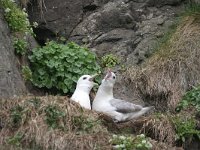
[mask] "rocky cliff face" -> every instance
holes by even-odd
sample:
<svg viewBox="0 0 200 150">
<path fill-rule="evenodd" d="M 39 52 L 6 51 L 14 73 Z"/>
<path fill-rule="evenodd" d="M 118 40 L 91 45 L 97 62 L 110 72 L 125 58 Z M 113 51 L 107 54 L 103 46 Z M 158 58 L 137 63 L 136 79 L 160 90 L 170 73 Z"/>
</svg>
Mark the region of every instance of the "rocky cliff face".
<svg viewBox="0 0 200 150">
<path fill-rule="evenodd" d="M 5 98 L 12 97 L 16 95 L 23 95 L 27 92 L 24 81 L 23 80 L 19 70 L 19 62 L 14 53 L 14 51 L 13 44 L 12 44 L 10 31 L 7 24 L 4 19 L 3 14 L 1 9 L 0 11 L 0 55 L 0 96 L 1 98 Z"/>
<path fill-rule="evenodd" d="M 162 37 L 169 26 L 172 25 L 175 18 L 182 8 L 182 0 L 169 0 L 165 1 L 151 0 L 106 0 L 102 1 L 98 0 L 86 0 L 64 1 L 60 2 L 47 0 L 40 4 L 34 0 L 30 6 L 29 4 L 29 13 L 31 21 L 35 21 L 39 23 L 39 27 L 35 29 L 39 41 L 43 42 L 47 39 L 54 39 L 58 36 L 62 36 L 70 40 L 76 41 L 81 44 L 86 44 L 96 52 L 100 57 L 106 53 L 114 53 L 123 58 L 127 64 L 137 64 L 142 62 L 151 52 L 155 45 L 156 40 Z"/>
<path fill-rule="evenodd" d="M 27 6 L 31 23 L 35 21 L 39 23 L 39 26 L 34 30 L 37 36 L 37 40 L 42 44 L 48 39 L 55 39 L 58 37 L 64 37 L 68 40 L 72 40 L 77 42 L 80 44 L 87 44 L 91 50 L 97 53 L 100 57 L 106 54 L 111 53 L 116 54 L 122 61 L 122 62 L 128 66 L 139 64 L 145 60 L 152 52 L 158 39 L 161 38 L 168 29 L 173 23 L 177 15 L 182 9 L 183 0 L 128 0 L 72 0 L 68 1 L 62 0 L 61 1 L 51 0 L 40 1 L 32 0 Z M 1 25 L 0 23 L 1 31 L 1 65 L 1 80 L 0 84 L 2 96 L 20 95 L 22 93 L 27 92 L 24 83 L 17 67 L 18 61 L 15 57 L 14 52 L 9 35 L 10 33 L 6 21 L 5 23 L 1 12 Z M 131 95 L 127 87 L 120 82 L 116 89 L 119 96 L 128 99 Z M 120 78 L 118 81 L 122 81 Z"/>
<path fill-rule="evenodd" d="M 65 37 L 68 40 L 76 41 L 80 44 L 85 44 L 100 57 L 106 54 L 112 53 L 118 56 L 126 66 L 138 65 L 151 55 L 155 47 L 158 40 L 163 37 L 166 31 L 174 24 L 174 20 L 176 20 L 177 16 L 183 9 L 183 4 L 184 0 L 80 0 L 67 1 L 63 0 L 59 1 L 53 0 L 47 0 L 40 2 L 32 0 L 28 8 L 31 22 L 37 21 L 40 25 L 35 30 L 37 35 L 37 39 L 40 43 L 44 43 L 48 39 L 55 39 L 59 36 Z M 131 94 L 126 86 L 122 85 L 123 81 L 119 78 L 120 83 L 117 84 L 116 89 L 118 91 L 116 95 L 130 100 Z"/>
</svg>

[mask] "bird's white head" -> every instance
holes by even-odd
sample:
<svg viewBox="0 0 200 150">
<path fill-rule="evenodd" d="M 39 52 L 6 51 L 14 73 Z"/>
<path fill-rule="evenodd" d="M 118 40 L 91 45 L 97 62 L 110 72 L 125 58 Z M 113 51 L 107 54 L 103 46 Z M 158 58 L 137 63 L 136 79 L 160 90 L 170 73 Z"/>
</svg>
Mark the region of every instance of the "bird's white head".
<svg viewBox="0 0 200 150">
<path fill-rule="evenodd" d="M 97 75 L 96 74 L 94 75 L 90 76 L 92 75 L 85 75 L 81 76 L 77 82 L 76 89 L 78 89 L 85 92 L 90 93 L 90 92 L 94 85 L 95 85 L 97 84 L 93 81 L 94 79 Z"/>
<path fill-rule="evenodd" d="M 111 71 L 109 69 L 106 75 L 102 81 L 102 85 L 110 87 L 113 87 L 116 81 L 116 75 Z"/>
</svg>

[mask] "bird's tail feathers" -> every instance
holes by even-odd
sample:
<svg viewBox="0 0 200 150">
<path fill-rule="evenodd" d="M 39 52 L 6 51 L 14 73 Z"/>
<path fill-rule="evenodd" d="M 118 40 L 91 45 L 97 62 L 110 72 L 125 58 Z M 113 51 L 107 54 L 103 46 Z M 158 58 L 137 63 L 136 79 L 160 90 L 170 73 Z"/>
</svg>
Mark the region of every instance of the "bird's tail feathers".
<svg viewBox="0 0 200 150">
<path fill-rule="evenodd" d="M 129 114 L 128 118 L 129 120 L 138 118 L 139 117 L 143 115 L 153 109 L 154 109 L 154 106 L 148 106 L 150 107 L 145 107 L 140 110 L 140 111 Z"/>
</svg>

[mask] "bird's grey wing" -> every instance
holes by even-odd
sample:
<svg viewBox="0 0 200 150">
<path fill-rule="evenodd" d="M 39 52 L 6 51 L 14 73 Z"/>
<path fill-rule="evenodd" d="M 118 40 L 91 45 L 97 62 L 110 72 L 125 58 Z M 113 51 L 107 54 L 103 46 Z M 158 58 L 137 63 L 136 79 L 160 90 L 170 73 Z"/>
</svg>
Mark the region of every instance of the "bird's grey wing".
<svg viewBox="0 0 200 150">
<path fill-rule="evenodd" d="M 136 112 L 141 110 L 142 108 L 142 106 L 138 105 L 136 105 L 132 103 L 119 99 L 112 99 L 111 98 L 110 103 L 113 107 L 115 107 L 117 112 L 126 113 Z"/>
</svg>

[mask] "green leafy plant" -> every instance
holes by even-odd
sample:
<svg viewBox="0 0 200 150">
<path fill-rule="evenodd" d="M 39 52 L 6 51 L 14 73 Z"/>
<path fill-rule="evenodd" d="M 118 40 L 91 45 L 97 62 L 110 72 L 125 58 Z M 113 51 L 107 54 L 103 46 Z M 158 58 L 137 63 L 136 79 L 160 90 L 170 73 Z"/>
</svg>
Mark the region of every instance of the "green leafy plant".
<svg viewBox="0 0 200 150">
<path fill-rule="evenodd" d="M 22 106 L 18 105 L 14 107 L 11 109 L 11 115 L 10 113 L 11 118 L 11 122 L 13 126 L 17 126 L 21 124 L 23 117 L 24 108 Z"/>
<path fill-rule="evenodd" d="M 112 68 L 119 64 L 120 62 L 118 58 L 116 58 L 118 57 L 112 54 L 108 54 L 108 55 L 103 56 L 101 60 L 102 67 L 107 67 Z"/>
<path fill-rule="evenodd" d="M 185 13 L 184 11 L 183 15 L 188 15 L 199 14 L 200 12 L 200 4 L 190 1 L 185 5 Z"/>
<path fill-rule="evenodd" d="M 32 73 L 29 67 L 27 66 L 22 66 L 22 74 L 25 81 L 26 81 L 30 80 L 31 82 L 32 77 Z"/>
<path fill-rule="evenodd" d="M 28 102 L 32 104 L 34 104 L 32 105 L 36 108 L 34 109 L 38 109 L 41 105 L 42 102 L 40 98 L 34 97 L 36 98 L 29 99 Z"/>
<path fill-rule="evenodd" d="M 98 124 L 100 124 L 100 120 L 95 120 L 92 118 L 87 118 L 82 115 L 77 115 L 79 116 L 73 116 L 72 119 L 72 123 L 75 130 L 83 132 L 90 132 L 91 134 L 91 129 L 97 125 Z"/>
<path fill-rule="evenodd" d="M 13 45 L 17 54 L 24 55 L 25 55 L 28 47 L 28 44 L 26 40 L 26 36 L 29 34 L 35 36 L 34 32 L 33 31 L 32 26 L 34 27 L 38 24 L 34 23 L 31 27 L 30 23 L 28 19 L 28 15 L 25 8 L 23 9 L 20 8 L 17 3 L 13 0 L 1 0 L 0 2 L 0 6 L 4 11 L 4 16 L 12 32 L 14 37 L 15 37 Z"/>
<path fill-rule="evenodd" d="M 185 93 L 185 94 L 182 99 L 179 103 L 177 107 L 176 106 L 176 111 L 178 111 L 178 112 L 182 110 L 183 109 L 187 108 L 189 106 L 194 106 L 199 113 L 200 111 L 200 87 L 197 87 L 193 89 Z"/>
<path fill-rule="evenodd" d="M 75 88 L 76 83 L 79 77 L 85 74 L 91 74 L 89 75 L 95 74 L 100 72 L 100 68 L 98 64 L 96 62 L 96 58 L 94 54 L 90 52 L 87 48 L 82 47 L 72 42 L 68 43 L 67 45 L 61 44 L 59 44 L 53 41 L 46 43 L 46 46 L 39 48 L 34 49 L 32 54 L 29 58 L 31 63 L 32 69 L 32 81 L 35 86 L 49 88 L 47 89 L 55 88 L 64 92 L 64 93 L 73 92 Z"/>
<path fill-rule="evenodd" d="M 113 144 L 115 149 L 122 150 L 135 150 L 133 149 L 140 150 L 150 150 L 152 148 L 152 144 L 148 141 L 144 134 L 140 134 L 142 135 L 138 135 L 135 137 L 129 136 L 125 136 L 113 135 L 112 139 L 109 142 Z"/>
<path fill-rule="evenodd" d="M 19 133 L 17 133 L 13 136 L 8 139 L 8 143 L 12 145 L 19 146 L 21 145 L 21 140 L 22 140 L 24 135 L 23 134 L 18 132 Z"/>
<path fill-rule="evenodd" d="M 60 124 L 60 120 L 64 119 L 62 118 L 65 117 L 66 114 L 56 106 L 54 105 L 50 105 L 46 107 L 45 110 L 46 117 L 45 120 L 49 127 L 54 128 L 54 129 L 57 128 L 62 128 L 62 126 Z"/>
<path fill-rule="evenodd" d="M 4 13 L 5 17 L 6 21 L 7 21 L 9 26 L 12 30 L 12 31 L 17 32 L 24 32 L 24 33 L 26 32 L 33 33 L 33 31 L 28 19 L 28 14 L 24 11 L 26 10 L 21 10 L 15 2 L 14 0 L 1 0 L 0 3 L 4 10 L 5 14 Z"/>
<path fill-rule="evenodd" d="M 26 40 L 22 39 L 16 39 L 18 38 L 14 39 L 14 47 L 17 54 L 24 55 L 26 54 L 28 46 L 28 42 L 27 44 Z"/>
<path fill-rule="evenodd" d="M 197 123 L 195 119 L 193 118 L 188 118 L 184 117 L 184 118 L 180 116 L 177 116 L 172 118 L 172 121 L 175 127 L 176 133 L 176 140 L 178 141 L 185 142 L 186 139 L 191 139 L 195 136 L 197 136 L 200 140 L 200 131 L 196 129 L 196 123 Z"/>
</svg>

